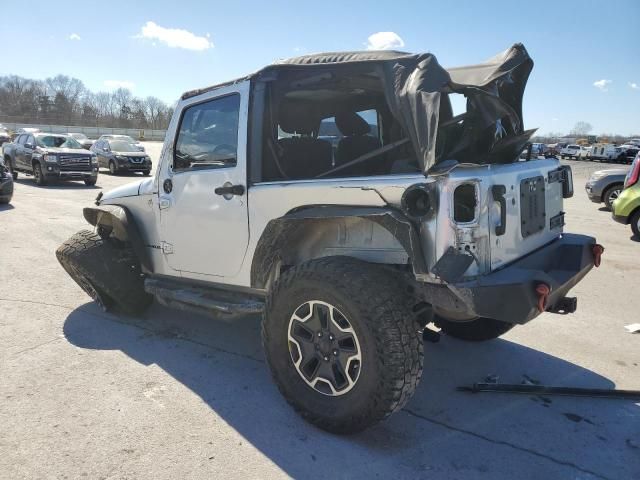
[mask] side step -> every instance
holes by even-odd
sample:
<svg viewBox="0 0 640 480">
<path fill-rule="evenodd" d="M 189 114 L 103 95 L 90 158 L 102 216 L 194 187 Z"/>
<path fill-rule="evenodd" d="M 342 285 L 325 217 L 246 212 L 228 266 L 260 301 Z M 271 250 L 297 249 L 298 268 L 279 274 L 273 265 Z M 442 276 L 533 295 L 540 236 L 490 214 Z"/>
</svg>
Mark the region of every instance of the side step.
<svg viewBox="0 0 640 480">
<path fill-rule="evenodd" d="M 144 288 L 146 292 L 155 296 L 159 303 L 168 307 L 200 313 L 216 314 L 226 317 L 233 317 L 261 313 L 264 308 L 264 299 L 258 295 L 226 290 L 219 288 L 207 286 L 196 286 L 165 279 L 147 278 L 144 283 Z"/>
</svg>

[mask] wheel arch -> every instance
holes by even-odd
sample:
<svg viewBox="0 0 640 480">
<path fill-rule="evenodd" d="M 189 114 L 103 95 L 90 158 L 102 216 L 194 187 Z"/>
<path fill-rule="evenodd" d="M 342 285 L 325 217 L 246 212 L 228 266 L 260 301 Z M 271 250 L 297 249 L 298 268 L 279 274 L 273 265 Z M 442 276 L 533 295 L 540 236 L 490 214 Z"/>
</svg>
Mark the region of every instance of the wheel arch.
<svg viewBox="0 0 640 480">
<path fill-rule="evenodd" d="M 426 274 L 426 265 L 416 228 L 412 221 L 399 211 L 388 207 L 371 207 L 328 205 L 314 205 L 294 209 L 283 216 L 270 221 L 264 229 L 256 247 L 251 266 L 251 284 L 252 288 L 269 289 L 278 277 L 282 269 L 313 259 L 329 256 L 350 256 L 375 263 L 390 264 L 410 264 L 415 274 Z"/>
<path fill-rule="evenodd" d="M 83 215 L 87 222 L 97 228 L 100 234 L 100 231 L 112 233 L 114 237 L 121 241 L 130 243 L 140 263 L 142 270 L 149 273 L 153 271 L 151 262 L 142 236 L 139 228 L 130 210 L 123 206 L 119 205 L 104 205 L 93 207 L 85 207 L 83 210 Z"/>
<path fill-rule="evenodd" d="M 602 189 L 601 198 L 601 202 L 605 202 L 605 194 L 612 188 L 616 186 L 624 186 L 624 181 L 615 181 L 608 185 Z"/>
</svg>

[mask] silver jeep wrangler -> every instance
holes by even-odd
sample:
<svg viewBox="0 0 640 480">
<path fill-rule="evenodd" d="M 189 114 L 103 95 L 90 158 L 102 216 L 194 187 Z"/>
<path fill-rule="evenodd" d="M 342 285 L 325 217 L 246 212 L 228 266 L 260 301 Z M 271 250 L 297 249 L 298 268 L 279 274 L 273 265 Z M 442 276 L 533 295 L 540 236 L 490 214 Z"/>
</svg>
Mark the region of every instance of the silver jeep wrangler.
<svg viewBox="0 0 640 480">
<path fill-rule="evenodd" d="M 444 70 L 433 55 L 383 51 L 351 52 L 309 55 L 279 62 L 244 78 L 183 94 L 171 121 L 155 176 L 99 195 L 94 206 L 84 208 L 84 217 L 96 228 L 79 232 L 58 248 L 57 257 L 70 276 L 103 308 L 137 314 L 154 299 L 167 306 L 239 319 L 248 314 L 263 313 L 263 343 L 268 364 L 283 395 L 304 418 L 327 431 L 347 433 L 362 430 L 403 407 L 421 379 L 423 360 L 422 331 L 433 323 L 446 334 L 468 341 L 490 340 L 544 312 L 573 313 L 577 303 L 566 293 L 598 263 L 603 250 L 592 237 L 564 233 L 563 199 L 573 195 L 572 171 L 554 158 L 518 160 L 533 132 L 522 127 L 522 96 L 533 62 L 519 43 L 483 64 Z"/>
</svg>

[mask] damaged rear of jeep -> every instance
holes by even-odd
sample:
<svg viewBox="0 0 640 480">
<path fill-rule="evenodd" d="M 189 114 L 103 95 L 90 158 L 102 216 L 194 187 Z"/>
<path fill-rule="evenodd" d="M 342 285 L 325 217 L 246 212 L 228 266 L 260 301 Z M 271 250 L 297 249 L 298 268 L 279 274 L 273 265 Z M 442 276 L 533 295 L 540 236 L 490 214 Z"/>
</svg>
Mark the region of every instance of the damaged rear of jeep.
<svg viewBox="0 0 640 480">
<path fill-rule="evenodd" d="M 57 249 L 58 258 L 71 277 L 103 307 L 139 313 L 155 297 L 162 305 L 238 318 L 249 313 L 263 313 L 263 342 L 267 360 L 282 394 L 305 419 L 326 430 L 341 433 L 357 432 L 383 419 L 406 404 L 421 380 L 423 360 L 422 330 L 432 322 L 450 336 L 469 341 L 491 340 L 545 312 L 572 313 L 578 304 L 567 292 L 599 263 L 603 249 L 592 237 L 564 233 L 563 199 L 573 196 L 572 171 L 554 158 L 518 161 L 534 130 L 523 129 L 522 97 L 533 62 L 519 43 L 483 64 L 444 70 L 433 55 L 396 52 L 353 52 L 310 55 L 279 62 L 243 79 L 183 94 L 172 120 L 154 179 L 107 193 L 83 213 L 95 232 L 82 231 Z"/>
</svg>

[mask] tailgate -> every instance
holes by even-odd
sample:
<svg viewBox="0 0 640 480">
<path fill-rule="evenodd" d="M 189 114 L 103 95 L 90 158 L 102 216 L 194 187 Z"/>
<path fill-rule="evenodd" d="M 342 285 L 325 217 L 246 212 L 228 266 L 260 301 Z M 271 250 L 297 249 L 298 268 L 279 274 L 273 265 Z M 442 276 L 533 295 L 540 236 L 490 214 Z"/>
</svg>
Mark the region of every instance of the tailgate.
<svg viewBox="0 0 640 480">
<path fill-rule="evenodd" d="M 563 187 L 565 175 L 557 159 L 546 159 L 502 165 L 492 165 L 489 170 L 490 174 L 486 180 L 485 188 L 489 191 L 488 205 L 490 248 L 490 269 L 495 270 L 541 247 L 559 237 L 563 230 L 564 223 L 563 200 Z"/>
</svg>

